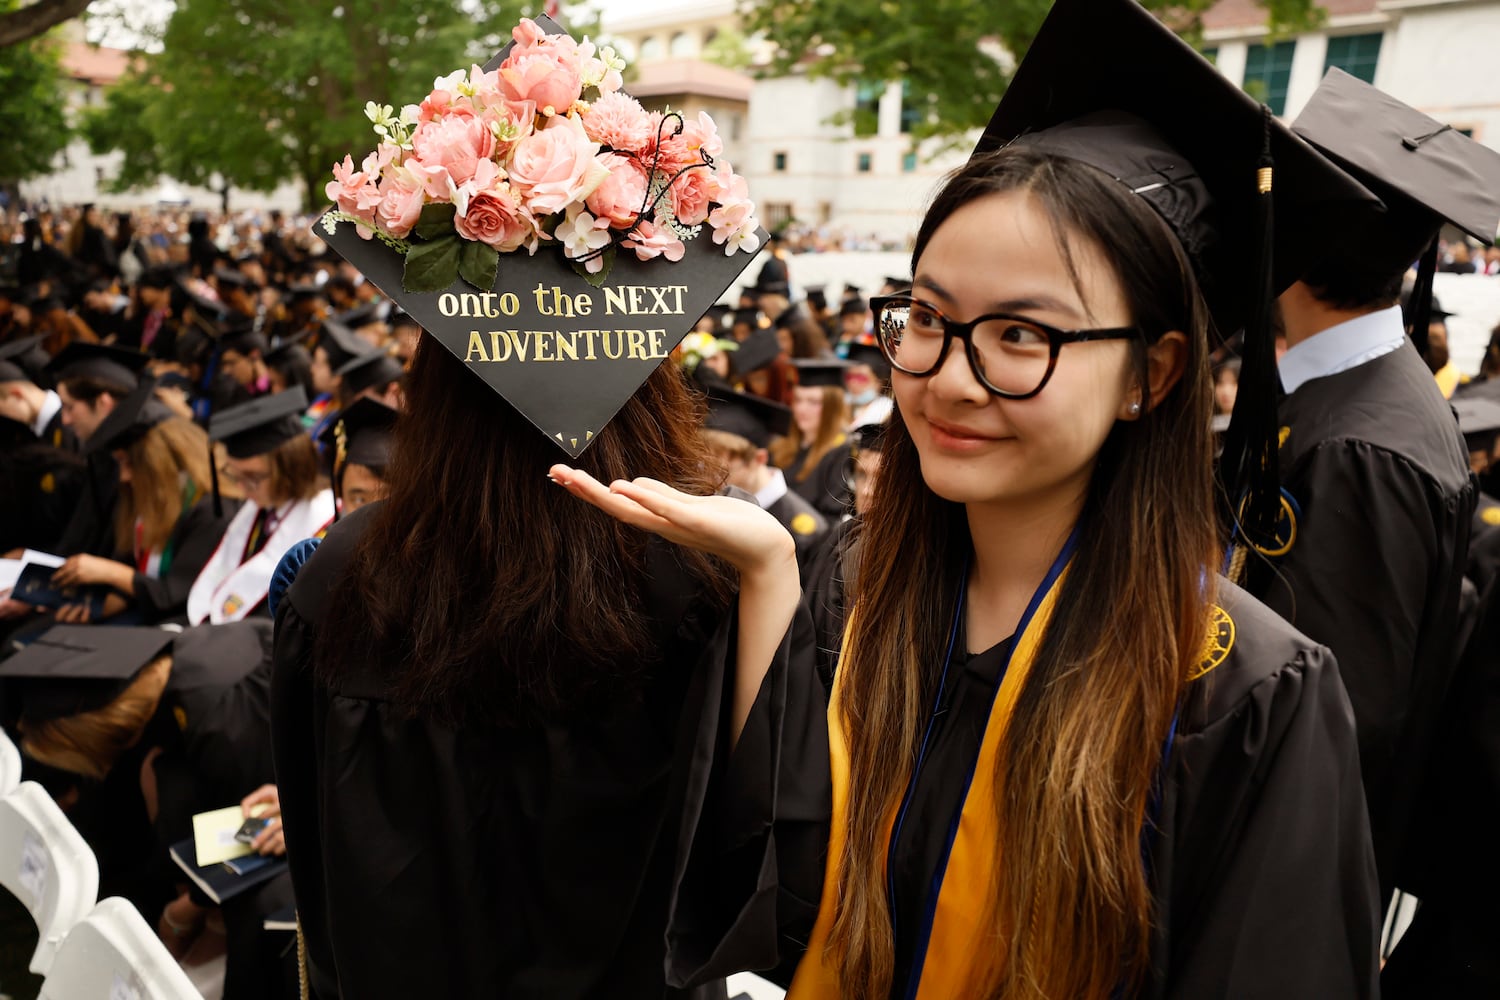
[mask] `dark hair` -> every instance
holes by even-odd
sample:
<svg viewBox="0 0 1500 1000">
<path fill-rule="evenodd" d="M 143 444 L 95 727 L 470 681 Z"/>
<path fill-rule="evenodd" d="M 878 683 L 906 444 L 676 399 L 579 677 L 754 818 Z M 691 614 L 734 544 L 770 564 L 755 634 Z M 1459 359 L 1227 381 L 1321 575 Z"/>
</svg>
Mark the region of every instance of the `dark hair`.
<svg viewBox="0 0 1500 1000">
<path fill-rule="evenodd" d="M 418 343 L 405 385 L 406 407 L 393 428 L 387 499 L 374 512 L 329 600 L 330 617 L 320 631 L 314 661 L 324 679 L 385 664 L 394 700 L 405 712 L 456 722 L 472 716 L 507 725 L 601 709 L 636 687 L 659 654 L 642 606 L 648 535 L 570 497 L 547 479 L 546 471 L 566 455 L 442 345 L 425 336 Z M 604 482 L 645 475 L 699 496 L 714 492 L 709 461 L 696 437 L 702 411 L 672 365 L 657 368 L 573 464 Z M 673 550 L 697 590 L 721 602 L 727 598 L 728 575 L 724 567 L 695 551 Z"/>
<path fill-rule="evenodd" d="M 1172 330 L 1187 337 L 1185 373 L 1161 399 L 1144 398 L 1141 418 L 1116 423 L 1098 453 L 1078 529 L 1081 540 L 1058 592 L 1055 608 L 1005 732 L 995 773 L 974 778 L 994 789 L 999 855 L 983 919 L 996 946 L 977 956 L 970 996 L 1104 997 L 1118 986 L 1131 995 L 1147 974 L 1154 911 L 1139 841 L 1162 746 L 1176 707 L 1202 652 L 1213 588 L 1214 520 L 1206 307 L 1181 246 L 1148 204 L 1105 173 L 1079 162 L 1016 145 L 972 160 L 951 177 L 929 208 L 914 245 L 913 274 L 936 231 L 951 216 L 988 195 L 1024 192 L 1048 217 L 1065 262 L 1078 282 L 1076 250 L 1091 245 L 1109 261 L 1135 324 L 1151 339 Z M 923 732 L 970 539 L 963 506 L 935 495 L 922 476 L 919 454 L 898 406 L 884 435 L 880 486 L 863 524 L 852 614 L 859 619 L 841 661 L 840 711 L 850 756 L 849 839 L 837 876 L 839 909 L 829 943 L 844 997 L 875 997 L 889 993 L 894 949 L 885 891 L 888 821 L 906 786 Z M 1132 350 L 1137 384 L 1147 389 L 1146 344 L 1136 340 Z"/>
<path fill-rule="evenodd" d="M 320 490 L 318 456 L 312 440 L 307 434 L 299 434 L 278 446 L 266 456 L 269 464 L 269 489 L 277 504 L 293 500 L 309 500 L 316 496 Z"/>
<path fill-rule="evenodd" d="M 1369 309 L 1383 309 L 1398 305 L 1405 268 L 1393 273 L 1387 269 L 1371 269 L 1361 266 L 1358 261 L 1340 256 L 1323 260 L 1307 272 L 1302 279 L 1319 302 L 1328 307 L 1344 310 Z"/>
<path fill-rule="evenodd" d="M 275 353 L 267 362 L 268 366 L 280 375 L 287 389 L 301 385 L 310 399 L 316 395 L 311 368 L 312 358 L 306 348 L 299 344 L 293 344 Z"/>
<path fill-rule="evenodd" d="M 75 400 L 92 404 L 101 396 L 107 393 L 119 400 L 130 393 L 135 387 L 121 382 L 94 376 L 76 376 L 61 381 L 59 386 L 65 388 L 70 396 Z"/>
</svg>

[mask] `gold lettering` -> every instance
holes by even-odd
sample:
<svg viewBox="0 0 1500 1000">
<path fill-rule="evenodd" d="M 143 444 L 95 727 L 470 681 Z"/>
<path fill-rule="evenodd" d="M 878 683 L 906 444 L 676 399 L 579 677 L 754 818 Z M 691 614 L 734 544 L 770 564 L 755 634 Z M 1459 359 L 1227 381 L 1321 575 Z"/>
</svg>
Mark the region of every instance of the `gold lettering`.
<svg viewBox="0 0 1500 1000">
<path fill-rule="evenodd" d="M 623 331 L 607 331 L 601 331 L 604 353 L 609 360 L 619 360 L 623 354 L 625 340 Z"/>
<path fill-rule="evenodd" d="M 665 329 L 652 329 L 647 331 L 650 345 L 650 353 L 648 357 L 655 359 L 665 358 L 667 355 L 663 348 L 663 342 L 665 334 Z"/>
<path fill-rule="evenodd" d="M 580 293 L 574 299 L 574 305 L 579 316 L 591 316 L 592 302 L 591 296 L 587 293 Z"/>
<path fill-rule="evenodd" d="M 485 317 L 490 318 L 497 318 L 501 315 L 496 309 L 494 303 L 495 293 L 491 292 L 484 292 L 482 295 Z"/>
<path fill-rule="evenodd" d="M 507 331 L 490 331 L 492 355 L 495 362 L 503 362 L 509 360 L 512 346 L 507 338 Z"/>
<path fill-rule="evenodd" d="M 624 289 L 618 288 L 604 287 L 606 302 L 606 311 L 608 315 L 614 315 L 618 311 L 624 313 L 629 312 Z"/>
<path fill-rule="evenodd" d="M 553 314 L 547 309 L 545 299 L 546 293 L 546 289 L 543 283 L 539 282 L 533 291 L 536 302 L 538 311 L 543 315 L 549 316 Z"/>
<path fill-rule="evenodd" d="M 577 345 L 578 331 L 570 331 L 566 332 L 558 331 L 555 336 L 555 348 L 557 355 L 556 360 L 565 360 L 578 361 Z"/>
<path fill-rule="evenodd" d="M 457 296 L 451 293 L 444 293 L 440 296 L 438 304 L 440 311 L 444 317 L 457 317 L 459 308 Z"/>
<path fill-rule="evenodd" d="M 518 297 L 513 293 L 507 292 L 500 295 L 499 300 L 500 309 L 503 315 L 508 316 L 512 316 L 516 315 L 519 309 L 519 302 Z"/>
<path fill-rule="evenodd" d="M 558 286 L 553 286 L 553 304 L 554 310 L 553 314 L 565 318 L 575 318 L 572 298 Z"/>
<path fill-rule="evenodd" d="M 476 294 L 464 293 L 460 295 L 461 309 L 461 315 L 465 317 L 482 317 L 483 313 L 480 297 Z"/>
<path fill-rule="evenodd" d="M 682 296 L 687 286 L 683 285 L 668 286 L 675 294 L 676 307 L 673 313 L 681 315 L 684 311 L 684 307 L 682 301 Z"/>
<path fill-rule="evenodd" d="M 536 343 L 535 350 L 532 361 L 543 362 L 558 360 L 547 352 L 548 337 L 552 338 L 555 345 L 556 331 L 535 331 Z"/>
<path fill-rule="evenodd" d="M 643 304 L 645 288 L 644 286 L 626 286 L 626 290 L 629 294 L 630 308 L 630 314 L 634 315 L 642 313 L 646 311 Z"/>
<path fill-rule="evenodd" d="M 596 339 L 601 331 L 595 330 L 582 331 L 586 336 L 586 355 L 584 360 L 592 361 L 597 360 L 596 349 Z"/>
<path fill-rule="evenodd" d="M 666 313 L 671 311 L 668 306 L 666 299 L 666 295 L 668 288 L 664 286 L 650 286 L 654 301 L 653 305 L 649 312 L 653 313 Z"/>
<path fill-rule="evenodd" d="M 519 331 L 512 330 L 506 332 L 510 339 L 512 347 L 519 361 L 527 362 L 531 341 L 534 331 L 525 331 L 523 337 Z"/>
<path fill-rule="evenodd" d="M 470 331 L 467 353 L 464 359 L 466 363 L 474 363 L 476 351 L 478 355 L 477 360 L 487 362 L 492 359 L 485 352 L 482 340 L 478 331 Z"/>
<path fill-rule="evenodd" d="M 631 360 L 646 360 L 645 335 L 643 331 L 635 329 L 625 331 L 629 344 L 628 353 Z"/>
</svg>

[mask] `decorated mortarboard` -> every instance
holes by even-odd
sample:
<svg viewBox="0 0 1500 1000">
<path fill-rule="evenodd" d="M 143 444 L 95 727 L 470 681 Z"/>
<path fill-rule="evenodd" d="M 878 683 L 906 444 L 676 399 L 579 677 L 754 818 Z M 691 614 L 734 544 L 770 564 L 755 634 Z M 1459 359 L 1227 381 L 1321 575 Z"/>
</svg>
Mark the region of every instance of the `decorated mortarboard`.
<svg viewBox="0 0 1500 1000">
<path fill-rule="evenodd" d="M 175 415 L 171 409 L 155 397 L 156 380 L 148 378 L 140 382 L 130 393 L 119 400 L 89 438 L 85 450 L 90 453 L 126 448 L 153 427 Z"/>
<path fill-rule="evenodd" d="M 169 650 L 176 633 L 157 628 L 91 624 L 87 625 L 55 625 L 0 664 L 0 677 L 19 702 L 19 716 L 39 723 L 97 710 L 117 698 L 142 669 Z"/>
<path fill-rule="evenodd" d="M 46 369 L 56 383 L 75 378 L 91 378 L 128 388 L 135 385 L 150 359 L 149 355 L 142 352 L 107 345 L 74 341 L 66 346 L 47 364 Z"/>
<path fill-rule="evenodd" d="M 1171 229 L 1191 263 L 1221 339 L 1246 327 L 1245 363 L 1235 411 L 1219 467 L 1223 521 L 1235 534 L 1235 545 L 1264 546 L 1274 537 L 1282 506 L 1276 463 L 1276 373 L 1271 321 L 1274 296 L 1300 278 L 1316 260 L 1322 236 L 1379 207 L 1379 198 L 1276 120 L 1268 110 L 1220 74 L 1216 67 L 1134 0 L 1056 0 L 975 149 L 978 156 L 1013 143 L 1091 165 L 1144 199 Z"/>
<path fill-rule="evenodd" d="M 45 338 L 45 334 L 37 334 L 0 344 L 0 382 L 28 381 L 40 384 L 45 378 L 45 371 L 50 359 L 40 345 Z"/>
<path fill-rule="evenodd" d="M 730 357 L 730 368 L 736 375 L 743 376 L 771 365 L 781 352 L 781 347 L 774 328 L 766 327 L 756 330 L 740 343 L 738 349 Z"/>
<path fill-rule="evenodd" d="M 722 142 L 708 116 L 654 115 L 619 89 L 624 62 L 609 48 L 582 48 L 546 17 L 519 22 L 510 45 L 479 71 L 462 71 L 439 81 L 424 106 L 439 109 L 418 125 L 418 110 L 371 106 L 382 148 L 359 164 L 346 157 L 328 188 L 337 204 L 315 231 L 570 457 L 578 456 L 749 263 L 765 240 L 744 182 L 721 157 Z M 371 198 L 400 190 L 405 197 Z"/>
<path fill-rule="evenodd" d="M 210 439 L 222 442 L 231 458 L 241 459 L 266 454 L 304 432 L 300 416 L 308 405 L 306 394 L 301 385 L 282 392 L 257 398 L 214 413 L 209 426 Z"/>
<path fill-rule="evenodd" d="M 377 350 L 373 344 L 361 337 L 346 325 L 332 320 L 324 320 L 315 347 L 321 347 L 328 356 L 331 367 L 337 369 L 357 357 Z"/>
<path fill-rule="evenodd" d="M 766 447 L 773 437 L 788 434 L 792 423 L 791 409 L 782 404 L 753 394 L 711 387 L 707 394 L 708 411 L 704 424 L 704 428 L 739 436 L 757 447 Z"/>
<path fill-rule="evenodd" d="M 848 361 L 835 358 L 816 358 L 812 359 L 794 359 L 792 363 L 797 373 L 799 385 L 803 387 L 821 387 L 828 386 L 841 387 L 843 383 L 843 376 L 850 366 Z"/>
<path fill-rule="evenodd" d="M 349 463 L 379 469 L 389 465 L 392 431 L 399 414 L 397 410 L 375 399 L 363 398 L 344 408 L 330 425 L 324 429 L 319 439 L 335 457 L 334 471 L 337 477 Z"/>
<path fill-rule="evenodd" d="M 346 393 L 356 394 L 370 388 L 382 387 L 401 378 L 405 370 L 398 360 L 380 350 L 373 350 L 351 360 L 338 368 L 335 373 L 342 379 L 342 386 Z"/>
</svg>

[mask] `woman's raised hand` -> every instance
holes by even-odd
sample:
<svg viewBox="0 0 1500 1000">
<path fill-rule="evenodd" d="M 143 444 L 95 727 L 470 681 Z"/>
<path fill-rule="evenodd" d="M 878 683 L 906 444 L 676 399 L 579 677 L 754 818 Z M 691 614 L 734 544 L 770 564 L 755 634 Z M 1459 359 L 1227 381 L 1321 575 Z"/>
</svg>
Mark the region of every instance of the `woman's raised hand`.
<svg viewBox="0 0 1500 1000">
<path fill-rule="evenodd" d="M 727 496 L 693 496 L 651 479 L 618 480 L 606 487 L 587 473 L 558 463 L 549 470 L 550 478 L 574 495 L 590 503 L 623 522 L 653 532 L 674 543 L 695 548 L 724 559 L 744 575 L 782 569 L 790 562 L 795 580 L 795 548 L 790 534 L 773 516 L 755 504 Z"/>
</svg>

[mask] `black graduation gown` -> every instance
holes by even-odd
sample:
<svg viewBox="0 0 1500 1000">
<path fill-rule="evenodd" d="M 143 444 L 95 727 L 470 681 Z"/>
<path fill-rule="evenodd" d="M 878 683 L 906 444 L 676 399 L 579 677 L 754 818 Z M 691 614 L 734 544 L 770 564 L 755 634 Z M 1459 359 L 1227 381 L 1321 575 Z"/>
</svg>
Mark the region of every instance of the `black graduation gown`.
<svg viewBox="0 0 1500 1000">
<path fill-rule="evenodd" d="M 825 696 L 831 694 L 846 618 L 847 596 L 853 585 L 849 570 L 858 522 L 852 518 L 837 523 L 823 536 L 803 574 L 802 604 L 809 616 L 812 627 L 810 638 L 814 668 L 823 685 Z"/>
<path fill-rule="evenodd" d="M 86 486 L 86 470 L 83 457 L 36 440 L 26 431 L 27 441 L 19 442 L 0 450 L 0 552 L 24 547 L 54 553 Z"/>
<path fill-rule="evenodd" d="M 132 593 L 135 609 L 140 613 L 144 624 L 152 624 L 170 619 L 186 623 L 186 605 L 189 593 L 199 573 L 212 555 L 240 504 L 236 501 L 224 500 L 222 516 L 214 516 L 212 496 L 200 498 L 179 517 L 170 534 L 168 544 L 173 554 L 168 570 L 162 577 L 153 579 L 140 572 L 135 572 Z"/>
<path fill-rule="evenodd" d="M 53 447 L 73 452 L 80 452 L 80 442 L 72 430 L 63 423 L 61 409 L 47 423 L 40 438 L 42 442 Z"/>
<path fill-rule="evenodd" d="M 784 526 L 793 537 L 799 566 L 803 568 L 802 574 L 805 579 L 805 571 L 819 542 L 827 530 L 828 522 L 812 505 L 794 492 L 789 491 L 765 508 Z"/>
<path fill-rule="evenodd" d="M 852 455 L 846 444 L 841 443 L 825 454 L 803 480 L 798 479 L 806 463 L 809 449 L 803 448 L 784 471 L 788 487 L 808 502 L 830 522 L 835 522 L 852 512 L 853 498 L 851 481 L 852 469 Z"/>
<path fill-rule="evenodd" d="M 1466 575 L 1478 590 L 1483 591 L 1500 570 L 1500 502 L 1486 493 L 1480 492 L 1472 523 Z"/>
<path fill-rule="evenodd" d="M 1144 840 L 1158 918 L 1152 944 L 1152 975 L 1142 995 L 1153 999 L 1375 997 L 1380 913 L 1374 894 L 1374 864 L 1359 774 L 1352 712 L 1332 657 L 1234 586 L 1222 581 L 1219 602 L 1235 624 L 1227 653 L 1216 669 L 1194 684 L 1180 713 L 1165 765 L 1153 827 Z M 826 719 L 821 687 L 807 658 L 811 620 L 800 610 L 731 756 L 716 721 L 705 718 L 700 743 L 716 752 L 701 755 L 693 773 L 669 939 L 669 970 L 677 982 L 739 969 L 775 970 L 769 975 L 785 984 L 809 936 L 822 884 L 830 809 Z M 917 791 L 935 816 L 956 809 L 965 755 L 973 755 L 974 712 L 986 713 L 984 653 L 964 666 L 970 697 L 953 696 L 947 705 L 945 759 L 924 769 Z M 945 829 L 919 824 L 905 831 L 889 864 L 912 887 L 929 882 Z"/>
<path fill-rule="evenodd" d="M 722 672 L 730 617 L 707 609 L 663 543 L 652 542 L 645 606 L 665 654 L 642 688 L 605 717 L 514 729 L 471 723 L 458 729 L 405 714 L 389 701 L 384 671 L 376 664 L 330 689 L 311 677 L 311 658 L 329 587 L 340 577 L 365 520 L 363 509 L 337 523 L 278 604 L 273 699 L 274 747 L 286 834 L 313 990 L 322 1000 L 433 997 L 579 998 L 724 997 L 722 981 L 689 992 L 666 989 L 663 967 L 668 894 L 690 744 L 677 745 L 680 725 L 690 737 L 700 715 L 721 711 L 705 694 L 704 673 Z"/>
<path fill-rule="evenodd" d="M 1283 486 L 1295 505 L 1295 539 L 1287 554 L 1267 562 L 1251 561 L 1246 587 L 1308 636 L 1334 652 L 1358 720 L 1361 765 L 1384 898 L 1389 896 L 1414 793 L 1422 780 L 1434 721 L 1457 656 L 1454 640 L 1476 490 L 1453 413 L 1409 341 L 1397 350 L 1351 370 L 1306 383 L 1282 402 L 1279 419 L 1286 429 L 1279 455 Z"/>
<path fill-rule="evenodd" d="M 79 491 L 77 502 L 55 549 L 57 555 L 91 554 L 111 558 L 115 553 L 114 511 L 118 496 L 118 464 L 106 451 L 86 454 L 86 476 L 84 488 Z"/>
</svg>

